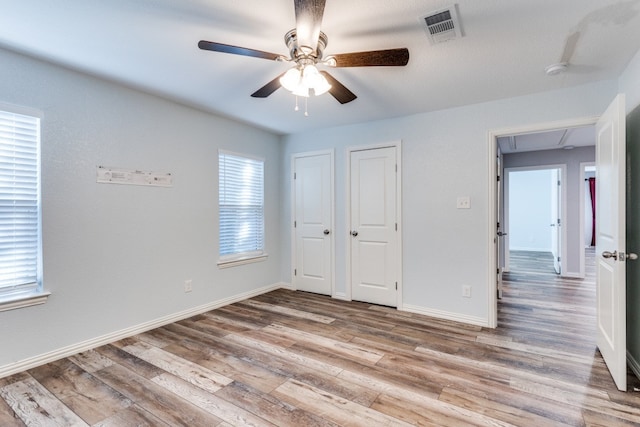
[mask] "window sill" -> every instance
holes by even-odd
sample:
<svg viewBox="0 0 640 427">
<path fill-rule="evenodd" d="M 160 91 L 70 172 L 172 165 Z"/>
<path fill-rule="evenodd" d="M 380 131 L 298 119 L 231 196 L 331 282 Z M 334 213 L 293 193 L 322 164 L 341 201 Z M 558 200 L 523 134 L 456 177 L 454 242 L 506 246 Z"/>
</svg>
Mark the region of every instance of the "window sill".
<svg viewBox="0 0 640 427">
<path fill-rule="evenodd" d="M 241 258 L 237 258 L 226 260 L 219 260 L 217 264 L 218 268 L 222 269 L 227 268 L 253 263 L 265 261 L 268 257 L 268 254 L 264 253 L 259 255 L 249 256 Z"/>
<path fill-rule="evenodd" d="M 48 298 L 51 294 L 50 292 L 39 292 L 30 294 L 14 296 L 3 300 L 0 298 L 0 311 L 6 311 L 21 308 L 43 304 L 47 302 Z"/>
</svg>

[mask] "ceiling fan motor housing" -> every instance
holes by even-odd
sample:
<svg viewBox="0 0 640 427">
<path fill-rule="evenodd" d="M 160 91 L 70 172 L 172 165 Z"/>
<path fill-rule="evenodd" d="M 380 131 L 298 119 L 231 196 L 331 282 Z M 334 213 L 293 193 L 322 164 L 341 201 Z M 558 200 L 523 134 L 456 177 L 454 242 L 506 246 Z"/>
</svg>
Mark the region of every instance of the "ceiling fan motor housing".
<svg viewBox="0 0 640 427">
<path fill-rule="evenodd" d="M 286 33 L 284 39 L 287 46 L 290 52 L 291 59 L 296 62 L 300 60 L 311 59 L 312 63 L 316 63 L 322 59 L 324 50 L 328 44 L 328 38 L 324 32 L 320 32 L 315 52 L 310 46 L 298 46 L 297 33 L 295 28 Z"/>
</svg>

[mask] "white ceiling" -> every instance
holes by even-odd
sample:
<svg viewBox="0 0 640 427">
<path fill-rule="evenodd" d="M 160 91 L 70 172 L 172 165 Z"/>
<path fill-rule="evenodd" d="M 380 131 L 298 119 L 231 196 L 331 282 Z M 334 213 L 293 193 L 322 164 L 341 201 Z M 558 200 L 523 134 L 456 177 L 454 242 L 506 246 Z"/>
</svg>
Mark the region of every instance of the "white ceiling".
<svg viewBox="0 0 640 427">
<path fill-rule="evenodd" d="M 0 46 L 99 76 L 283 134 L 395 117 L 578 85 L 594 81 L 617 78 L 640 46 L 640 0 L 457 0 L 464 38 L 437 45 L 430 45 L 420 18 L 453 2 L 436 0 L 327 0 L 322 28 L 330 39 L 324 55 L 401 47 L 408 47 L 411 59 L 406 67 L 340 68 L 329 72 L 358 96 L 357 100 L 343 106 L 328 94 L 308 99 L 309 118 L 293 111 L 294 97 L 281 88 L 264 100 L 249 95 L 291 66 L 285 63 L 199 50 L 196 43 L 202 39 L 288 55 L 283 35 L 295 26 L 293 0 L 0 0 Z M 544 67 L 559 61 L 567 38 L 578 30 L 580 34 L 567 72 L 553 77 L 545 76 Z"/>
<path fill-rule="evenodd" d="M 534 151 L 560 149 L 572 149 L 577 147 L 590 146 L 595 146 L 595 137 L 596 135 L 595 126 L 585 126 L 581 127 L 540 132 L 507 136 L 497 138 L 498 145 L 502 154 L 520 153 Z"/>
</svg>

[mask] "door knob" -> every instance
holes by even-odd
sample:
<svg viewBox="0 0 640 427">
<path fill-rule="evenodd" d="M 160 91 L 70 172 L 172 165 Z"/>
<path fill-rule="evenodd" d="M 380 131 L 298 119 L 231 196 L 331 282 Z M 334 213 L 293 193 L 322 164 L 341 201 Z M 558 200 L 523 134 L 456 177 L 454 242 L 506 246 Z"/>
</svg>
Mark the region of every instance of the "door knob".
<svg viewBox="0 0 640 427">
<path fill-rule="evenodd" d="M 500 236 L 505 236 L 509 233 L 503 232 L 498 232 L 497 235 Z"/>
<path fill-rule="evenodd" d="M 619 259 L 618 258 L 618 254 L 617 251 L 614 251 L 613 253 L 609 251 L 603 251 L 602 254 L 603 258 L 612 258 L 615 260 Z"/>
<path fill-rule="evenodd" d="M 330 230 L 329 229 L 325 229 L 323 232 L 324 235 L 328 235 L 330 234 Z"/>
<path fill-rule="evenodd" d="M 638 255 L 635 253 L 627 253 L 625 257 L 628 260 L 636 260 L 638 259 Z"/>
<path fill-rule="evenodd" d="M 354 237 L 358 236 L 358 232 L 354 230 L 353 232 L 352 230 L 350 234 Z"/>
</svg>

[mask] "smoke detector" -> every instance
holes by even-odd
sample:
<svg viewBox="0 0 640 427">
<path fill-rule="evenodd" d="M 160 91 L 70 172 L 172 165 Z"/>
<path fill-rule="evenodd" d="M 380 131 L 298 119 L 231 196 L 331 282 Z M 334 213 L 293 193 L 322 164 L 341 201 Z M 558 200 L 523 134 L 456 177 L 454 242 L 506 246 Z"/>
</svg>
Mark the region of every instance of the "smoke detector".
<svg viewBox="0 0 640 427">
<path fill-rule="evenodd" d="M 459 20 L 457 9 L 457 5 L 452 5 L 452 6 L 434 11 L 420 18 L 426 27 L 427 36 L 432 44 L 442 43 L 450 40 L 462 37 L 463 35 Z"/>
</svg>

